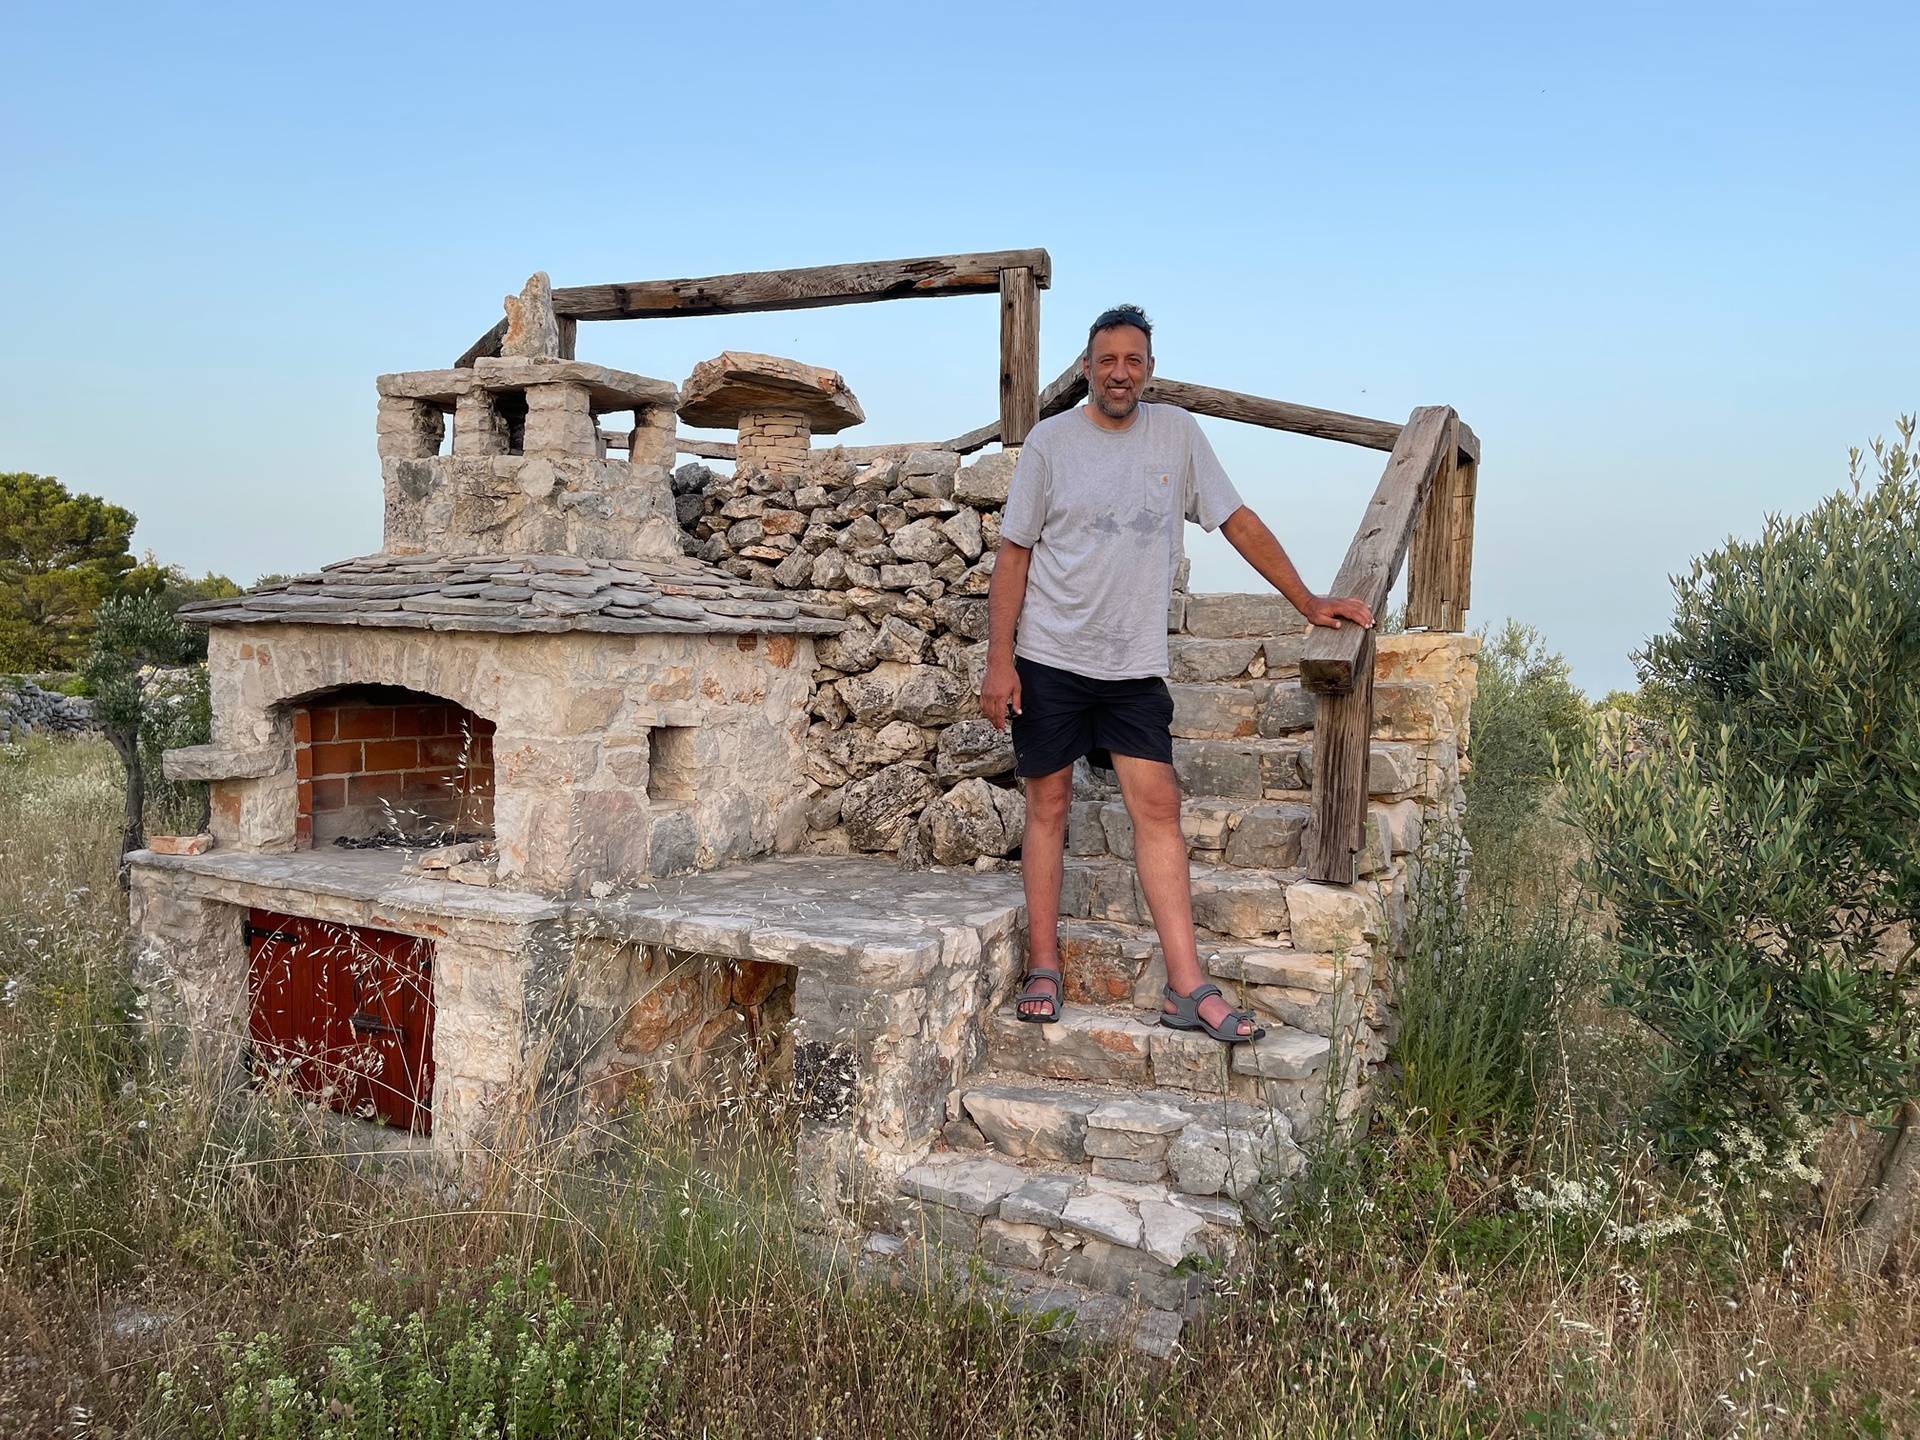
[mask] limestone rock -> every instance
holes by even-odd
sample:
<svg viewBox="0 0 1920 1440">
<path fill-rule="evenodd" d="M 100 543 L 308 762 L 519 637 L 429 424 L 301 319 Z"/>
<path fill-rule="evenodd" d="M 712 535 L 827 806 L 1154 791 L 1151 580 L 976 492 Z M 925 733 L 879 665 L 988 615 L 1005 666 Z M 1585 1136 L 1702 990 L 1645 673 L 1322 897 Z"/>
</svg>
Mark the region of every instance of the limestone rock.
<svg viewBox="0 0 1920 1440">
<path fill-rule="evenodd" d="M 1377 899 L 1361 887 L 1345 887 L 1304 881 L 1287 888 L 1287 912 L 1292 929 L 1293 945 L 1298 950 L 1332 954 L 1355 952 L 1380 937 L 1385 917 Z"/>
<path fill-rule="evenodd" d="M 1200 1239 L 1206 1223 L 1201 1216 L 1182 1206 L 1154 1201 L 1142 1201 L 1138 1207 L 1142 1223 L 1142 1250 L 1168 1266 L 1176 1265 L 1189 1256 L 1206 1253 Z"/>
<path fill-rule="evenodd" d="M 1255 1129 L 1227 1128 L 1196 1121 L 1183 1130 L 1172 1146 L 1168 1157 L 1178 1188 L 1192 1195 L 1226 1195 L 1236 1200 L 1244 1199 L 1278 1166 L 1282 1137 L 1271 1123 Z"/>
<path fill-rule="evenodd" d="M 933 780 L 909 763 L 896 763 L 848 785 L 842 803 L 842 819 L 852 844 L 860 850 L 881 851 L 897 849 L 920 812 L 937 793 Z"/>
<path fill-rule="evenodd" d="M 952 497 L 964 504 L 999 508 L 1007 502 L 1016 457 L 1004 451 L 979 457 L 955 476 Z"/>
<path fill-rule="evenodd" d="M 927 808 L 924 821 L 930 853 L 938 864 L 967 866 L 982 855 L 1003 856 L 1018 846 L 1024 826 L 1024 799 L 1018 792 L 995 787 L 984 778 L 968 778 Z"/>
<path fill-rule="evenodd" d="M 931 565 L 943 560 L 955 550 L 953 543 L 941 529 L 940 522 L 931 517 L 926 517 L 902 526 L 891 535 L 890 544 L 896 556 L 905 561 L 923 561 Z"/>
<path fill-rule="evenodd" d="M 976 1087 L 966 1093 L 962 1102 L 967 1113 L 996 1149 L 1018 1158 L 1036 1158 L 1077 1164 L 1086 1157 L 1087 1116 L 1100 1104 L 1097 1098 L 1062 1090 L 992 1085 Z"/>
<path fill-rule="evenodd" d="M 545 272 L 536 272 L 528 281 L 519 296 L 507 296 L 504 302 L 508 327 L 500 348 L 500 356 L 536 359 L 555 359 L 559 357 L 559 335 L 557 319 L 554 312 L 550 279 Z"/>
<path fill-rule="evenodd" d="M 937 747 L 936 772 L 943 780 L 1006 774 L 1014 769 L 1015 759 L 1010 732 L 997 729 L 982 716 L 958 721 L 941 730 Z"/>
<path fill-rule="evenodd" d="M 930 1162 L 909 1169 L 900 1178 L 900 1188 L 905 1194 L 932 1204 L 958 1210 L 970 1215 L 985 1216 L 995 1213 L 1004 1198 L 1020 1188 L 1028 1178 L 1020 1169 L 987 1155 L 942 1163 Z"/>
</svg>

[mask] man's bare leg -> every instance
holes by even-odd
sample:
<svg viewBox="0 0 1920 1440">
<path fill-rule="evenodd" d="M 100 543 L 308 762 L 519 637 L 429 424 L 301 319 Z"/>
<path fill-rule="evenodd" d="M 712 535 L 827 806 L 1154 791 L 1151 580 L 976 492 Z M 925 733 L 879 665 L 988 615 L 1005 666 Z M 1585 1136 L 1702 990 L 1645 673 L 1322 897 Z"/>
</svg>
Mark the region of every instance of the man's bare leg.
<svg viewBox="0 0 1920 1440">
<path fill-rule="evenodd" d="M 1207 980 L 1198 959 L 1192 915 L 1191 878 L 1185 839 L 1180 826 L 1181 797 L 1175 771 L 1169 763 L 1115 754 L 1112 758 L 1133 829 L 1136 869 L 1160 938 L 1170 985 L 1182 995 L 1190 994 Z M 1233 1007 L 1221 996 L 1210 997 L 1201 1003 L 1198 1014 L 1209 1024 L 1221 1025 Z M 1252 1026 L 1244 1020 L 1239 1027 L 1240 1034 L 1251 1033 Z"/>
<path fill-rule="evenodd" d="M 1058 924 L 1064 867 L 1064 850 L 1072 790 L 1072 765 L 1049 774 L 1027 779 L 1025 827 L 1021 845 L 1021 865 L 1029 925 L 1028 965 L 1059 968 Z M 1055 1015 L 1063 1009 L 1063 998 L 1051 978 L 1034 982 L 1035 993 L 1042 997 L 1051 995 Z M 1020 1013 L 1046 1015 L 1048 1008 L 1044 998 L 1019 1005 Z"/>
</svg>

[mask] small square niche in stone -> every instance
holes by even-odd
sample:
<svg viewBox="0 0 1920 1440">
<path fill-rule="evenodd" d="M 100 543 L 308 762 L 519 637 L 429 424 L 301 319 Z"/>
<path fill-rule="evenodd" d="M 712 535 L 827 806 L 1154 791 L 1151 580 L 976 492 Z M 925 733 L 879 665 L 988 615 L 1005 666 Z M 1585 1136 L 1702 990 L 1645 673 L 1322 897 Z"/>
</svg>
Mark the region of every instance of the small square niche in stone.
<svg viewBox="0 0 1920 1440">
<path fill-rule="evenodd" d="M 656 726 L 649 731 L 649 764 L 647 790 L 649 800 L 656 804 L 678 804 L 690 802 L 695 794 L 694 749 L 695 726 Z"/>
</svg>

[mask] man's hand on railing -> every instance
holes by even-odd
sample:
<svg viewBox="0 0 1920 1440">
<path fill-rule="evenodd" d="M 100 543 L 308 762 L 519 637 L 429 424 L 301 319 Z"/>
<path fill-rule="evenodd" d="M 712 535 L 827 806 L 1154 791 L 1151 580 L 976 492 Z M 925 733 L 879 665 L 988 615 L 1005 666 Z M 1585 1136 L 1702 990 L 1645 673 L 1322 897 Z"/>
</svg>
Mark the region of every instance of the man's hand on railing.
<svg viewBox="0 0 1920 1440">
<path fill-rule="evenodd" d="M 1312 596 L 1302 612 L 1311 625 L 1335 629 L 1342 628 L 1344 622 L 1350 622 L 1364 629 L 1373 627 L 1375 622 L 1372 609 L 1356 597 Z"/>
</svg>

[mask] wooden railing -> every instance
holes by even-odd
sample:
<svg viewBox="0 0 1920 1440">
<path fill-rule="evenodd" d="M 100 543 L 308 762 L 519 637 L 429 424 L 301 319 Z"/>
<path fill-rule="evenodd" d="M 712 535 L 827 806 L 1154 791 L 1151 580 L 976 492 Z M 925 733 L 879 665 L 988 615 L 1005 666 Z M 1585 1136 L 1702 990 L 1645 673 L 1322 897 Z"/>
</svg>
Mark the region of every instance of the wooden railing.
<svg viewBox="0 0 1920 1440">
<path fill-rule="evenodd" d="M 1450 407 L 1422 407 L 1415 410 L 1394 440 L 1391 456 L 1329 592 L 1361 599 L 1380 616 L 1410 545 L 1416 557 L 1409 578 L 1407 625 L 1454 632 L 1462 628 L 1468 595 L 1479 443 Z M 1308 636 L 1300 667 L 1302 685 L 1318 695 L 1313 755 L 1312 812 L 1306 855 L 1309 878 L 1332 883 L 1352 884 L 1364 839 L 1369 794 L 1368 773 L 1373 724 L 1374 630 L 1314 628 Z"/>
<path fill-rule="evenodd" d="M 1026 249 L 622 284 L 557 288 L 552 292 L 563 358 L 573 358 L 580 321 L 749 313 L 928 297 L 996 293 L 1000 296 L 999 417 L 954 439 L 918 445 L 849 447 L 848 454 L 872 458 L 923 447 L 970 453 L 990 444 L 1021 445 L 1037 420 L 1063 412 L 1086 398 L 1087 384 L 1080 357 L 1043 389 L 1038 380 L 1039 291 L 1051 286 L 1051 261 L 1045 249 Z M 1144 400 L 1175 404 L 1195 413 L 1387 451 L 1391 456 L 1330 590 L 1359 598 L 1381 615 L 1401 564 L 1411 548 L 1407 626 L 1458 632 L 1469 604 L 1479 440 L 1449 407 L 1421 407 L 1403 425 L 1158 377 L 1142 391 Z M 1318 695 L 1307 863 L 1310 879 L 1352 884 L 1367 822 L 1375 632 L 1346 627 L 1311 631 L 1301 663 L 1302 685 Z M 460 355 L 456 368 L 498 353 L 506 326 L 504 319 Z M 726 460 L 735 448 L 725 442 L 682 440 L 680 452 Z"/>
</svg>

